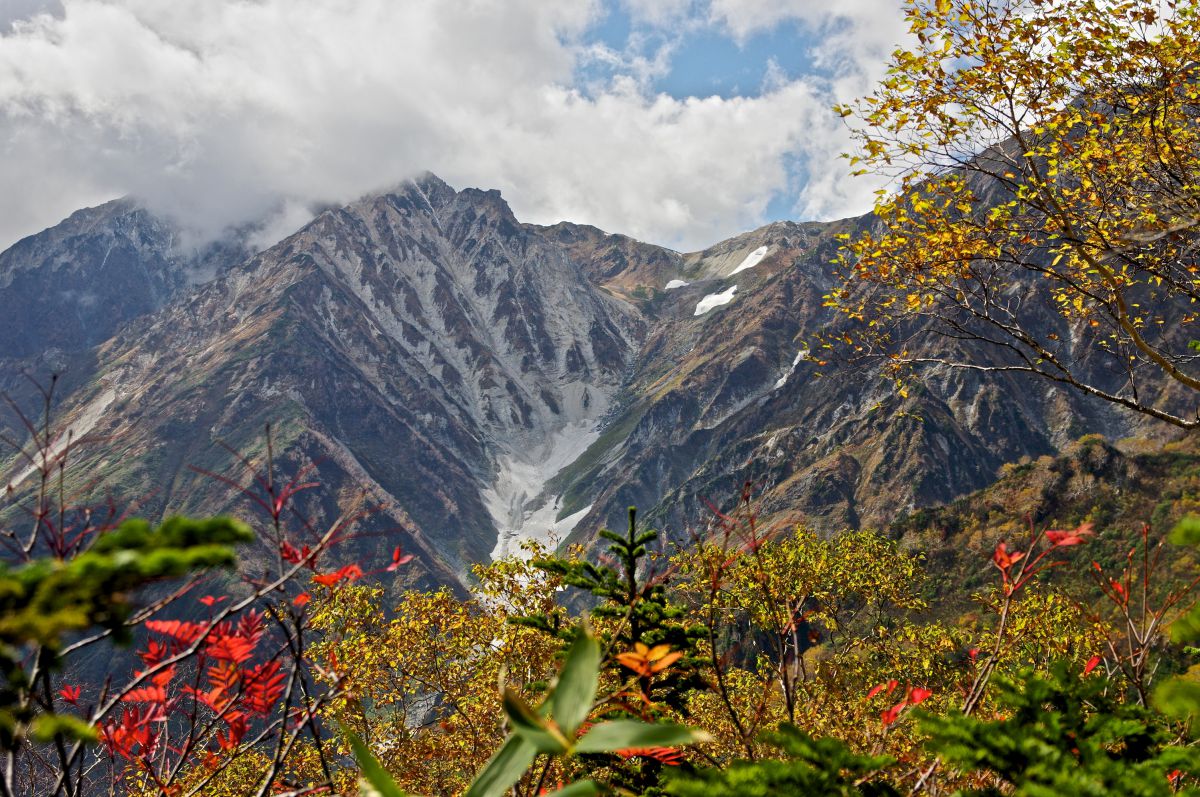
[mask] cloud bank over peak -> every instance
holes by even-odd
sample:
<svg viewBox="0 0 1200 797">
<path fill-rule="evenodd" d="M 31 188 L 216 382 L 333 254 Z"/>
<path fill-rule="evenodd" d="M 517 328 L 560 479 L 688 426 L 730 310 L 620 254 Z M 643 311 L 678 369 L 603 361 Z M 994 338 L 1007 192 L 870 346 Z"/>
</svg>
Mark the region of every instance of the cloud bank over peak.
<svg viewBox="0 0 1200 797">
<path fill-rule="evenodd" d="M 873 186 L 850 181 L 836 155 L 847 146 L 845 129 L 828 108 L 840 92 L 866 85 L 879 45 L 856 37 L 873 15 L 823 17 L 801 0 L 714 0 L 702 8 L 679 0 L 627 0 L 622 8 L 584 0 L 237 0 L 13 0 L 0 15 L 0 184 L 0 247 L 55 222 L 78 207 L 128 193 L 190 225 L 201 238 L 278 213 L 275 223 L 295 224 L 305 206 L 346 201 L 430 169 L 456 186 L 500 187 L 521 219 L 538 222 L 581 221 L 686 250 L 763 222 L 770 204 L 783 195 L 797 214 L 818 217 L 862 211 Z M 598 25 L 617 12 L 627 14 L 636 35 L 665 25 L 717 28 L 740 40 L 765 27 L 794 23 L 828 35 L 809 44 L 824 74 L 788 74 L 776 67 L 758 92 L 744 96 L 674 96 L 654 89 L 649 77 L 670 69 L 671 42 L 640 60 L 593 38 Z M 580 81 L 581 68 L 600 54 L 613 61 L 604 81 Z M 865 50 L 828 49 L 844 37 Z M 845 0 L 844 7 L 876 5 L 865 0 Z"/>
</svg>

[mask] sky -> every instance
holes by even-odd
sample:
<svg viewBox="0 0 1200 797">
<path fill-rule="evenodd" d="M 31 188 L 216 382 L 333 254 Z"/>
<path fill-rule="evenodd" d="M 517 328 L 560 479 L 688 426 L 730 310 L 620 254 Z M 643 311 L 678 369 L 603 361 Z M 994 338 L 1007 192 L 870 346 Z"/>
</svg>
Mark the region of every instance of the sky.
<svg viewBox="0 0 1200 797">
<path fill-rule="evenodd" d="M 876 183 L 852 176 L 839 154 L 852 147 L 846 124 L 829 108 L 865 93 L 883 75 L 888 55 L 907 34 L 899 0 L 416 0 L 0 0 L 0 250 L 75 211 L 126 194 L 180 223 L 198 243 L 242 224 L 256 223 L 264 246 L 299 228 L 318 208 L 386 189 L 428 170 L 457 187 L 498 188 L 522 221 L 586 223 L 685 251 L 695 250 L 770 221 L 841 218 L 868 210 Z"/>
</svg>

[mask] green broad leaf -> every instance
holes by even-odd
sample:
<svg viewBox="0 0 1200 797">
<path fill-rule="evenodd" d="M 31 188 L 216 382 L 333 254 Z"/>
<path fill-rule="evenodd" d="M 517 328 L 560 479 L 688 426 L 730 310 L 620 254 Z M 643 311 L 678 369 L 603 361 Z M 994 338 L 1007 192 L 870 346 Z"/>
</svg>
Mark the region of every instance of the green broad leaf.
<svg viewBox="0 0 1200 797">
<path fill-rule="evenodd" d="M 370 787 L 382 797 L 407 797 L 406 793 L 401 790 L 389 774 L 380 764 L 360 738 L 344 723 L 338 720 L 339 727 L 348 740 L 361 773 L 362 777 Z"/>
<path fill-rule="evenodd" d="M 598 684 L 601 655 L 600 645 L 588 628 L 577 638 L 569 650 L 556 684 L 547 701 L 550 715 L 568 738 L 573 738 L 576 731 L 590 712 Z"/>
<path fill-rule="evenodd" d="M 515 728 L 526 728 L 538 730 L 546 730 L 546 723 L 531 706 L 514 690 L 510 687 L 504 686 L 502 691 L 503 707 L 510 722 Z"/>
<path fill-rule="evenodd" d="M 510 735 L 492 758 L 476 777 L 463 797 L 504 797 L 512 786 L 517 783 L 536 758 L 537 751 L 534 746 L 518 735 Z"/>
<path fill-rule="evenodd" d="M 556 755 L 564 753 L 568 750 L 568 742 L 552 723 L 546 721 L 511 688 L 505 686 L 503 694 L 503 704 L 505 712 L 515 733 L 530 743 L 538 752 Z"/>
<path fill-rule="evenodd" d="M 99 736 L 96 728 L 79 718 L 66 714 L 59 714 L 47 713 L 36 717 L 32 724 L 30 734 L 34 741 L 41 743 L 51 742 L 56 737 L 60 737 L 70 740 L 93 744 L 99 742 Z"/>
<path fill-rule="evenodd" d="M 549 793 L 549 797 L 591 797 L 602 793 L 602 789 L 595 781 L 589 780 L 583 780 L 568 785 L 560 789 Z"/>
<path fill-rule="evenodd" d="M 575 753 L 605 753 L 628 748 L 653 747 L 673 747 L 705 741 L 708 737 L 705 733 L 678 724 L 649 724 L 634 720 L 615 720 L 595 725 L 579 740 L 574 749 Z"/>
</svg>

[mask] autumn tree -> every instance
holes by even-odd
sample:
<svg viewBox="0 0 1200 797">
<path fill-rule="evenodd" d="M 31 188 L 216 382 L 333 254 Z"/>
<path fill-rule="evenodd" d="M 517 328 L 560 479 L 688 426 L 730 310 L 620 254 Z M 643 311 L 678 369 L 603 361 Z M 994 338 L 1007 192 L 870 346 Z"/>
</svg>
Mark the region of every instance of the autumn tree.
<svg viewBox="0 0 1200 797">
<path fill-rule="evenodd" d="M 859 351 L 877 351 L 882 343 L 898 365 L 942 364 L 993 372 L 1027 372 L 1185 428 L 1200 427 L 1200 361 L 1189 331 L 1197 316 L 1200 216 L 1200 14 L 1195 4 L 1136 0 L 905 0 L 912 44 L 894 52 L 886 79 L 868 96 L 838 111 L 849 120 L 861 147 L 850 159 L 864 172 L 892 177 L 892 189 L 881 191 L 875 209 L 878 223 L 847 241 L 843 259 L 846 281 L 828 299 L 865 330 L 852 340 Z M 923 346 L 913 335 L 933 332 L 945 337 L 937 347 Z"/>
</svg>

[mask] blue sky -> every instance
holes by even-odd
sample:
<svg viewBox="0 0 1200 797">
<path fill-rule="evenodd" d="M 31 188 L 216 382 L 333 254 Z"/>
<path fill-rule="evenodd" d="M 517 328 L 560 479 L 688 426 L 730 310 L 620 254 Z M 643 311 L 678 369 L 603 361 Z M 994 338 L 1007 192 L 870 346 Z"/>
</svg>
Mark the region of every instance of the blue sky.
<svg viewBox="0 0 1200 797">
<path fill-rule="evenodd" d="M 756 31 L 740 42 L 729 31 L 706 24 L 683 25 L 672 31 L 660 31 L 653 26 L 636 23 L 627 9 L 616 3 L 603 8 L 599 19 L 587 37 L 618 53 L 632 48 L 648 53 L 663 47 L 670 49 L 669 68 L 650 82 L 651 89 L 679 98 L 716 95 L 722 97 L 759 95 L 770 80 L 819 73 L 812 59 L 812 31 L 799 22 L 788 20 L 768 29 Z M 614 70 L 592 61 L 581 66 L 579 79 L 584 83 L 611 77 Z"/>
<path fill-rule="evenodd" d="M 888 54 L 905 33 L 899 0 L 841 0 L 835 8 L 805 0 L 172 0 L 0 0 L 0 185 L 0 248 L 61 219 L 78 207 L 129 194 L 208 239 L 247 221 L 264 225 L 263 243 L 300 225 L 317 204 L 348 201 L 429 169 L 455 186 L 499 187 L 520 218 L 541 224 L 570 219 L 689 251 L 775 219 L 834 218 L 866 210 L 874 184 L 849 178 L 837 155 L 851 146 L 846 128 L 829 107 L 865 92 L 882 73 Z"/>
</svg>

